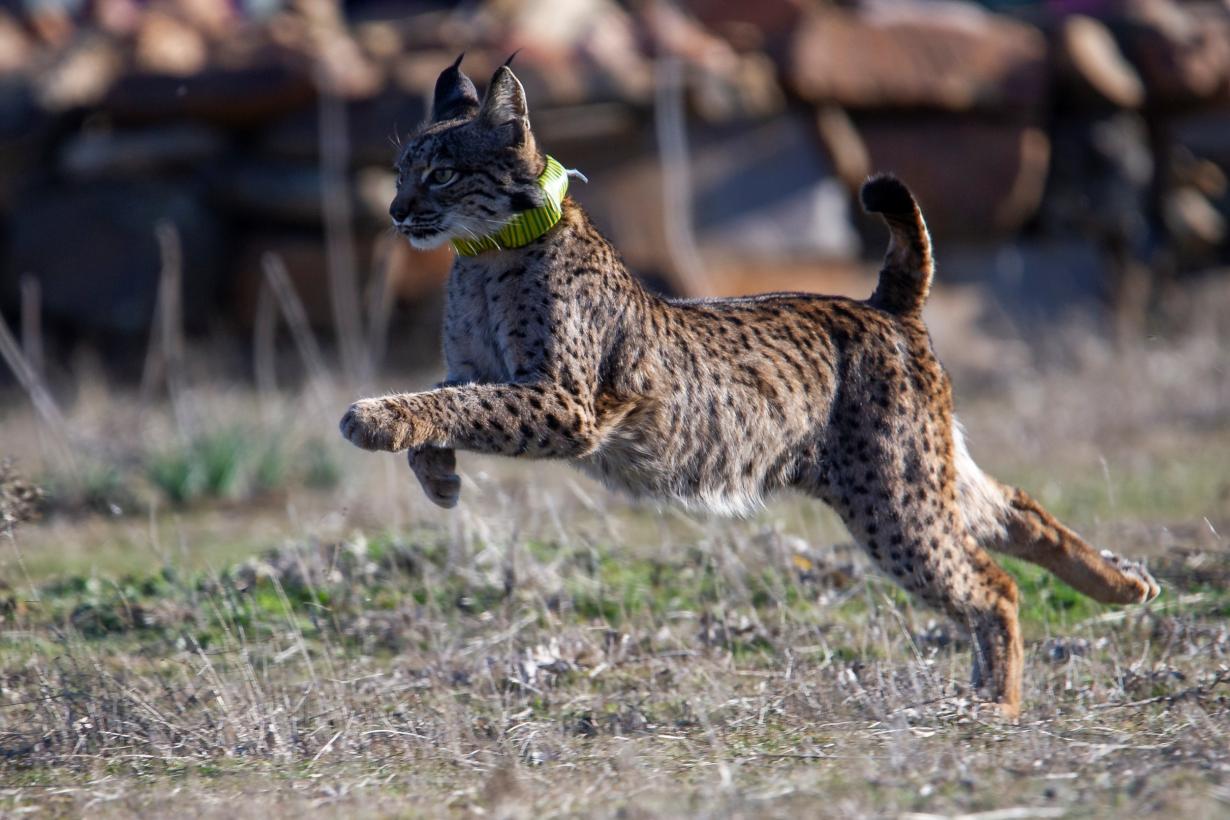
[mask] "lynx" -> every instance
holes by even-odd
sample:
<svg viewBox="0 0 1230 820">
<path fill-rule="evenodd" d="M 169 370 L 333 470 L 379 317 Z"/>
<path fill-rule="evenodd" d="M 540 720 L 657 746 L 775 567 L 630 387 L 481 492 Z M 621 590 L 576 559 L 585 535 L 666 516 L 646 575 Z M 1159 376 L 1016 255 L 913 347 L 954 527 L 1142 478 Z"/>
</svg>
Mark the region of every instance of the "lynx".
<svg viewBox="0 0 1230 820">
<path fill-rule="evenodd" d="M 921 211 L 907 187 L 889 174 L 867 180 L 860 193 L 864 209 L 885 219 L 891 237 L 877 287 L 866 301 L 796 292 L 703 301 L 661 298 L 643 288 L 565 190 L 570 173 L 541 150 L 530 127 L 524 90 L 507 63 L 496 71 L 482 101 L 457 59 L 437 80 L 430 119 L 407 141 L 397 161 L 398 189 L 389 211 L 397 229 L 419 248 L 452 242 L 458 253 L 448 285 L 444 340 L 448 379 L 431 391 L 364 399 L 350 406 L 339 425 L 346 439 L 365 450 L 408 452 L 410 466 L 432 501 L 447 508 L 458 501 L 455 449 L 517 457 L 566 459 L 614 489 L 727 514 L 746 514 L 777 490 L 793 489 L 832 506 L 873 562 L 905 589 L 959 621 L 972 634 L 974 685 L 990 693 L 989 709 L 1012 719 L 1019 714 L 1023 653 L 1016 584 L 987 553 L 991 549 L 1036 563 L 1098 601 L 1125 604 L 1150 601 L 1160 590 L 1143 566 L 1094 549 L 1021 490 L 1000 483 L 980 470 L 966 448 L 953 408 L 949 379 L 933 351 L 921 313 L 933 276 L 932 248 Z"/>
</svg>

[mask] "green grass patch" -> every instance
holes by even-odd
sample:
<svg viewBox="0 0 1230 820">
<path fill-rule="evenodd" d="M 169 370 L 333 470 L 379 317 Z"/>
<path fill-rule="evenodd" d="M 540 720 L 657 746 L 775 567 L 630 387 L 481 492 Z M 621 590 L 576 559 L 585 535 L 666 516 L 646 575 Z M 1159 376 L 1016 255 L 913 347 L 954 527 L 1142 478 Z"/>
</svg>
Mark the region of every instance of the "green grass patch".
<svg viewBox="0 0 1230 820">
<path fill-rule="evenodd" d="M 281 455 L 274 446 L 255 446 L 249 436 L 237 430 L 225 430 L 200 436 L 188 443 L 153 455 L 148 461 L 146 475 L 151 484 L 173 503 L 182 505 L 203 498 L 236 498 L 260 484 L 261 480 L 280 480 L 283 473 Z"/>
<path fill-rule="evenodd" d="M 1061 631 L 1066 627 L 1099 615 L 1110 608 L 1082 594 L 1050 573 L 1036 566 L 1008 556 L 997 556 L 997 560 L 1016 580 L 1020 597 L 1019 612 L 1027 637 L 1036 637 L 1050 631 Z"/>
</svg>

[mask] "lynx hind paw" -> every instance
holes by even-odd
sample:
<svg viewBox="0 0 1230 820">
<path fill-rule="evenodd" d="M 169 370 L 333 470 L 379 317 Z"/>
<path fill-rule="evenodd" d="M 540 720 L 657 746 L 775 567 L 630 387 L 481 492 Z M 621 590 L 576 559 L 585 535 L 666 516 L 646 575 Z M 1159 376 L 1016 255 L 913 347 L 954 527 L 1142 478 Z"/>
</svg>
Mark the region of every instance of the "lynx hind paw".
<svg viewBox="0 0 1230 820">
<path fill-rule="evenodd" d="M 1138 585 L 1138 593 L 1133 601 L 1128 603 L 1146 603 L 1156 598 L 1160 592 L 1160 586 L 1142 563 L 1130 560 L 1117 555 L 1107 550 L 1103 550 L 1100 554 L 1102 558 L 1112 565 L 1123 575 Z"/>
<path fill-rule="evenodd" d="M 428 447 L 419 449 L 412 449 L 407 454 L 408 463 L 428 498 L 434 503 L 443 508 L 450 509 L 457 505 L 461 487 L 461 478 L 455 473 L 456 466 L 455 451 L 447 448 Z"/>
<path fill-rule="evenodd" d="M 977 720 L 992 723 L 1006 723 L 1015 724 L 1020 721 L 1020 705 L 988 700 L 976 703 L 972 709 L 973 717 Z"/>
<path fill-rule="evenodd" d="M 458 475 L 419 480 L 429 500 L 438 506 L 445 509 L 452 509 L 458 504 L 461 487 L 461 480 Z"/>
</svg>

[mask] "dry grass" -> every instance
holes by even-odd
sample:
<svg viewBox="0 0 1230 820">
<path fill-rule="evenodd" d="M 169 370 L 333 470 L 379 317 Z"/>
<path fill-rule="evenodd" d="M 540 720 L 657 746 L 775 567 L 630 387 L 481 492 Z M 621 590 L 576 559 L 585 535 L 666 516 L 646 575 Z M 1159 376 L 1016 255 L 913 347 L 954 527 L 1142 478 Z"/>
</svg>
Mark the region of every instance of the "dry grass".
<svg viewBox="0 0 1230 820">
<path fill-rule="evenodd" d="M 1167 589 L 1153 606 L 1123 610 L 1097 606 L 1029 567 L 1013 564 L 1023 589 L 1028 656 L 1025 713 L 1019 726 L 983 722 L 972 711 L 963 637 L 870 571 L 830 512 L 800 499 L 784 499 L 751 521 L 708 521 L 625 503 L 564 469 L 469 458 L 461 507 L 447 514 L 423 501 L 401 460 L 352 452 L 329 434 L 346 399 L 319 400 L 187 386 L 201 432 L 186 441 L 170 413 L 87 384 L 72 411 L 79 484 L 98 484 L 102 506 L 65 504 L 45 521 L 8 532 L 0 554 L 0 813 L 107 814 L 293 815 L 313 810 L 342 815 L 842 816 L 1003 812 L 997 817 L 1166 813 L 1198 817 L 1230 813 L 1230 541 L 1230 399 L 1223 287 L 1198 300 L 1183 330 L 1117 349 L 1079 332 L 1062 336 L 1062 363 L 1039 367 L 1002 342 L 1010 372 L 955 366 L 975 456 L 1002 477 L 1024 482 L 1099 543 L 1148 559 Z M 177 500 L 149 466 L 171 456 L 222 480 Z M 36 471 L 41 464 L 33 420 L 14 410 L 4 420 L 2 448 Z M 252 447 L 202 449 L 201 440 L 238 435 L 261 442 L 277 434 L 284 467 L 263 481 Z M 331 490 L 311 476 L 323 464 L 341 481 Z"/>
</svg>

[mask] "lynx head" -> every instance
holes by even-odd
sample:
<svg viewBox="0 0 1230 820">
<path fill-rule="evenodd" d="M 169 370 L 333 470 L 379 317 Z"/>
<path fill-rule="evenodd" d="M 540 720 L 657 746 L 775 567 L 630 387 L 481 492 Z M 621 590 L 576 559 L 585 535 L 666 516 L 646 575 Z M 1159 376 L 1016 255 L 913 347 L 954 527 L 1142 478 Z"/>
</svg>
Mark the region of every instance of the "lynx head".
<svg viewBox="0 0 1230 820">
<path fill-rule="evenodd" d="M 507 62 L 496 70 L 481 103 L 472 81 L 460 69 L 460 57 L 437 78 L 430 120 L 408 139 L 396 162 L 397 192 L 389 208 L 394 225 L 416 248 L 433 248 L 451 239 L 475 238 L 496 232 L 520 212 L 543 205 L 543 193 L 536 180 L 546 164 L 530 129 L 524 90 Z"/>
</svg>

